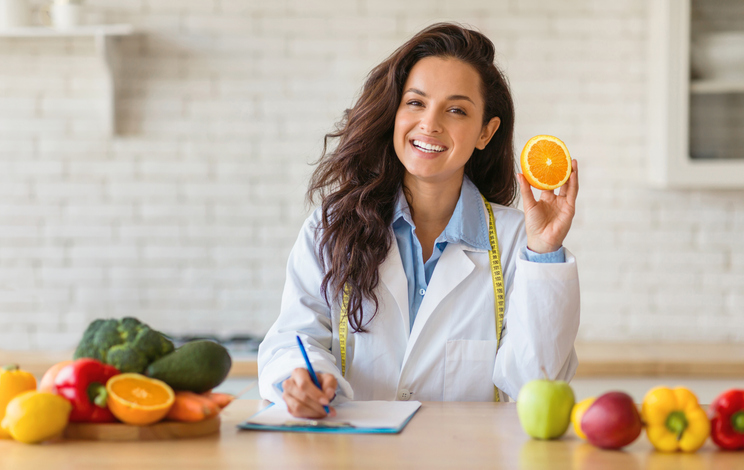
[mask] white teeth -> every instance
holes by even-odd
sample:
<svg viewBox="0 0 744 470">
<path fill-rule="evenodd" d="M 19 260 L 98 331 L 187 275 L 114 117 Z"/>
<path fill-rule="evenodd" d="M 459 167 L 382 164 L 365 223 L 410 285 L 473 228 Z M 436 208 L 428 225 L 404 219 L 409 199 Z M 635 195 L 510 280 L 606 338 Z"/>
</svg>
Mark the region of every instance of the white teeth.
<svg viewBox="0 0 744 470">
<path fill-rule="evenodd" d="M 444 151 L 445 147 L 429 144 L 416 140 L 411 143 L 415 146 L 421 150 L 425 151 L 428 153 L 432 153 Z"/>
</svg>

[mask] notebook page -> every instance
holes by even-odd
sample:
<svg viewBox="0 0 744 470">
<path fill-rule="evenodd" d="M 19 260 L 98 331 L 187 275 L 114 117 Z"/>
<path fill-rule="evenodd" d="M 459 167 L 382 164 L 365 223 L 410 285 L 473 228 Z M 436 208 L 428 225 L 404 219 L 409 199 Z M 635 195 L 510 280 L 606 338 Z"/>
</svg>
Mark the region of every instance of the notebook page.
<svg viewBox="0 0 744 470">
<path fill-rule="evenodd" d="M 346 422 L 358 428 L 400 428 L 412 414 L 421 406 L 421 402 L 415 401 L 348 401 L 335 407 L 337 413 L 335 417 L 322 418 L 321 422 Z M 271 406 L 248 419 L 246 423 L 270 426 L 281 426 L 288 422 L 307 421 L 314 421 L 293 417 L 284 406 Z"/>
</svg>

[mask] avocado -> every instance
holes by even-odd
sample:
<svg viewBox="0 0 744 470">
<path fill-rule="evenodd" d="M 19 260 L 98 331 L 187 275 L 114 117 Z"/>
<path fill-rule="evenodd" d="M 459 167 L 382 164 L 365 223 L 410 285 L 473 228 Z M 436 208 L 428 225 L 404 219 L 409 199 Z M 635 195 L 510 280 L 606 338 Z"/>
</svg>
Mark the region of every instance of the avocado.
<svg viewBox="0 0 744 470">
<path fill-rule="evenodd" d="M 191 391 L 197 393 L 202 393 L 212 389 L 224 381 L 231 368 L 231 358 L 226 348 L 216 342 L 205 340 L 195 340 L 187 343 L 150 364 L 144 372 L 147 376 L 161 380 L 176 390 Z"/>
</svg>

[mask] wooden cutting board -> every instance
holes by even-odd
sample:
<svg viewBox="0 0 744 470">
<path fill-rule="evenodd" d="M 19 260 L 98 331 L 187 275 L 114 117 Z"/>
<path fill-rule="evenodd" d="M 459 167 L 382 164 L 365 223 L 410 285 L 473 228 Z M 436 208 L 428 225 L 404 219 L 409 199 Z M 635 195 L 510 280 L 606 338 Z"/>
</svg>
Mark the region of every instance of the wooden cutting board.
<svg viewBox="0 0 744 470">
<path fill-rule="evenodd" d="M 84 440 L 121 441 L 137 441 L 178 439 L 199 437 L 218 433 L 220 429 L 220 415 L 210 419 L 194 423 L 175 422 L 165 421 L 146 426 L 138 426 L 119 423 L 69 423 L 65 430 L 64 435 L 65 439 Z"/>
</svg>

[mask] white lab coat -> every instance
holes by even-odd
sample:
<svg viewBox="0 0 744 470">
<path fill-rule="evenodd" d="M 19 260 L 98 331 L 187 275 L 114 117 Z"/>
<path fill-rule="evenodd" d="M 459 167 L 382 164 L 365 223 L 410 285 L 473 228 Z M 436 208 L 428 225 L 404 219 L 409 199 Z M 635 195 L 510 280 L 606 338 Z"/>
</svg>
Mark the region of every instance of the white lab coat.
<svg viewBox="0 0 744 470">
<path fill-rule="evenodd" d="M 575 257 L 565 249 L 566 263 L 536 263 L 527 261 L 521 251 L 526 244 L 523 212 L 492 203 L 494 213 L 506 291 L 506 309 L 501 343 L 497 354 L 494 293 L 488 253 L 463 244 L 448 243 L 436 266 L 410 332 L 409 309 L 406 276 L 394 236 L 389 254 L 379 268 L 380 281 L 376 290 L 379 301 L 379 312 L 367 326 L 368 333 L 348 333 L 346 376 L 341 375 L 338 329 L 340 305 L 336 300 L 329 309 L 320 292 L 322 273 L 316 253 L 315 231 L 320 215 L 319 208 L 307 219 L 289 257 L 280 315 L 260 346 L 258 356 L 260 396 L 274 402 L 283 403 L 278 385 L 297 367 L 306 368 L 294 336 L 300 334 L 316 372 L 333 373 L 339 384 L 338 394 L 342 400 L 493 401 L 494 384 L 502 391 L 501 399 L 516 398 L 521 387 L 530 380 L 543 377 L 542 366 L 551 377 L 570 381 L 578 365 L 574 344 L 579 324 L 579 283 Z M 364 302 L 365 312 L 371 311 L 372 303 Z"/>
</svg>

